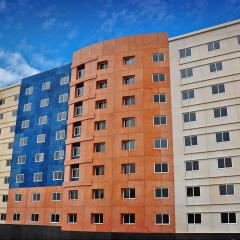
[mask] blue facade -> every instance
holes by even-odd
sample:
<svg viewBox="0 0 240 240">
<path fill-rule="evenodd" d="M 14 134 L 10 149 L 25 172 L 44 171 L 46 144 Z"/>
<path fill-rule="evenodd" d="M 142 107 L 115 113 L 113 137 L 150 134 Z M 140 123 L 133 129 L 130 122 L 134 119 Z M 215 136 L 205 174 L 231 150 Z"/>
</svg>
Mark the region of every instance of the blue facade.
<svg viewBox="0 0 240 240">
<path fill-rule="evenodd" d="M 59 96 L 63 94 L 69 94 L 69 86 L 71 70 L 71 65 L 69 64 L 24 79 L 22 80 L 20 92 L 15 135 L 11 165 L 10 188 L 36 187 L 43 186 L 60 186 L 63 184 L 65 148 L 65 138 L 60 140 L 56 140 L 56 132 L 63 130 L 67 131 L 67 123 L 68 101 L 59 102 Z M 55 151 L 59 151 L 64 149 L 64 155 L 62 159 L 54 160 Z M 53 180 L 53 173 L 54 171 L 62 172 L 62 180 Z M 37 136 L 41 134 L 46 134 L 45 142 L 41 143 L 37 143 Z M 47 123 L 39 126 L 39 117 L 43 116 L 47 116 Z M 36 162 L 35 154 L 43 153 L 44 157 L 43 161 Z M 34 173 L 42 173 L 42 181 L 34 181 Z M 41 100 L 49 98 L 49 102 L 48 106 L 40 107 Z M 61 120 L 57 119 L 58 114 L 63 112 L 66 112 L 66 120 Z M 42 84 L 50 81 L 50 89 L 42 90 Z M 23 146 L 20 146 L 20 140 L 23 138 L 27 138 L 27 145 Z M 30 103 L 32 104 L 30 111 L 24 111 L 24 105 Z M 22 122 L 29 119 L 29 128 L 23 128 Z M 17 177 L 19 181 L 20 175 L 18 174 L 24 174 L 24 178 L 23 182 L 17 182 Z M 32 94 L 26 95 L 26 89 L 32 88 L 33 87 Z M 61 85 L 60 82 L 63 82 L 63 77 L 65 84 Z M 25 157 L 25 164 L 23 160 Z"/>
</svg>

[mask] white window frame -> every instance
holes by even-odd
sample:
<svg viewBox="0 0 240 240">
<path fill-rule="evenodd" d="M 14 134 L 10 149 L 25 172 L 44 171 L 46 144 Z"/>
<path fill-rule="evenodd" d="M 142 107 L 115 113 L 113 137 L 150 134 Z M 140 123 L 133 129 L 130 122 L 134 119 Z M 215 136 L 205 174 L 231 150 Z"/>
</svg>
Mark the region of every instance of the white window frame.
<svg viewBox="0 0 240 240">
<path fill-rule="evenodd" d="M 59 101 L 59 103 L 63 103 L 68 101 L 68 93 L 63 93 L 65 94 L 60 94 L 59 97 L 58 103 Z"/>
<path fill-rule="evenodd" d="M 54 160 L 60 160 L 64 159 L 64 150 L 58 150 L 54 152 Z M 56 158 L 57 157 L 57 153 L 60 157 Z"/>
<path fill-rule="evenodd" d="M 42 182 L 43 180 L 42 176 L 43 178 L 43 173 L 41 172 L 36 172 L 35 174 L 34 172 L 33 182 Z"/>
<path fill-rule="evenodd" d="M 59 130 L 61 131 L 57 131 L 56 134 L 56 140 L 60 140 L 65 139 L 65 130 Z"/>
<path fill-rule="evenodd" d="M 40 134 L 38 135 L 37 136 L 37 143 L 40 143 L 38 144 L 43 143 L 46 141 L 46 134 Z"/>
<path fill-rule="evenodd" d="M 49 106 L 49 98 L 44 98 L 46 99 L 41 99 L 40 104 L 40 108 L 46 107 Z"/>
<path fill-rule="evenodd" d="M 29 128 L 30 120 L 23 120 L 21 123 L 21 129 L 24 129 Z"/>
<path fill-rule="evenodd" d="M 36 153 L 35 156 L 35 162 L 43 162 L 44 160 L 44 153 Z"/>
</svg>

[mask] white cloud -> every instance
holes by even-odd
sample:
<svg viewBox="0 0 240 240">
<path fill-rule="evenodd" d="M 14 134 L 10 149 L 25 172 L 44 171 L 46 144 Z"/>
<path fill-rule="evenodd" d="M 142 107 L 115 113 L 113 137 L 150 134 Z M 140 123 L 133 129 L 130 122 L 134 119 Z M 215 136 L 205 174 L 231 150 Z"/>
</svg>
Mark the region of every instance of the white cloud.
<svg viewBox="0 0 240 240">
<path fill-rule="evenodd" d="M 46 19 L 45 19 L 42 24 L 42 28 L 46 30 L 49 29 L 50 29 L 55 26 L 56 22 L 57 22 L 56 19 L 57 18 L 51 17 Z"/>
<path fill-rule="evenodd" d="M 103 19 L 99 28 L 99 32 L 103 32 L 110 33 L 114 31 L 117 27 L 119 22 L 126 24 L 127 26 L 131 25 L 148 24 L 160 24 L 163 26 L 167 26 L 175 20 L 175 16 L 172 12 L 170 4 L 167 0 L 151 0 L 150 4 L 149 1 L 137 0 L 132 0 L 131 5 L 127 8 L 120 4 L 119 9 L 113 8 L 110 0 L 108 6 L 104 5 L 105 7 L 105 13 L 99 10 L 98 14 L 99 18 Z"/>
<path fill-rule="evenodd" d="M 63 64 L 63 60 L 59 58 L 55 58 L 54 60 L 48 59 L 41 54 L 32 54 L 31 59 L 31 60 L 33 63 L 33 64 L 41 67 L 41 69 L 49 69 L 60 66 Z"/>
<path fill-rule="evenodd" d="M 30 66 L 20 53 L 16 52 L 13 53 L 5 50 L 6 49 L 0 49 L 0 66 L 1 64 L 0 71 L 0 87 L 1 87 L 18 82 L 23 78 L 39 73 L 39 70 Z"/>
<path fill-rule="evenodd" d="M 6 9 L 6 4 L 5 0 L 0 0 L 0 13 L 4 12 Z"/>
</svg>

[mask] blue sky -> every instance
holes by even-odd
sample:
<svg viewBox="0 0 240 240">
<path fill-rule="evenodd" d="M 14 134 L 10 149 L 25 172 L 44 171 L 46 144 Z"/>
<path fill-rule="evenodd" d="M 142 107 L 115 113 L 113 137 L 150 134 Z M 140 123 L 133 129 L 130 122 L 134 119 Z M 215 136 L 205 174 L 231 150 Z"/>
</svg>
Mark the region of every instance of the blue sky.
<svg viewBox="0 0 240 240">
<path fill-rule="evenodd" d="M 168 32 L 170 37 L 233 20 L 240 18 L 240 0 L 0 0 L 0 87 L 20 81 L 24 77 L 71 62 L 72 52 L 87 45 L 104 40 L 122 36 L 153 32 Z"/>
</svg>

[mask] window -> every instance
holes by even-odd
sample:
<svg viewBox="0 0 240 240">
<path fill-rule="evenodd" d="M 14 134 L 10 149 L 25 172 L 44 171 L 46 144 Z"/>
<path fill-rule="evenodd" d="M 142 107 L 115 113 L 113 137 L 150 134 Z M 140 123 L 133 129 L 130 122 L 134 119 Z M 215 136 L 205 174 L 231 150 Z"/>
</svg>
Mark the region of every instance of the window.
<svg viewBox="0 0 240 240">
<path fill-rule="evenodd" d="M 128 163 L 126 164 L 122 164 L 122 173 L 125 174 L 134 174 L 135 172 L 135 163 Z"/>
<path fill-rule="evenodd" d="M 168 198 L 169 196 L 169 189 L 168 188 L 158 187 L 159 188 L 155 188 L 155 198 Z"/>
<path fill-rule="evenodd" d="M 77 200 L 78 198 L 78 190 L 69 190 L 69 200 Z"/>
<path fill-rule="evenodd" d="M 78 181 L 79 177 L 79 165 L 77 164 L 73 164 L 75 165 L 71 165 L 71 181 Z"/>
<path fill-rule="evenodd" d="M 24 120 L 23 122 L 22 120 L 21 127 L 22 129 L 29 128 L 29 126 L 30 120 Z"/>
<path fill-rule="evenodd" d="M 101 213 L 93 213 L 92 215 L 91 213 L 92 224 L 102 224 L 103 222 L 103 214 Z"/>
<path fill-rule="evenodd" d="M 46 82 L 42 84 L 42 91 L 50 89 L 51 82 Z"/>
<path fill-rule="evenodd" d="M 6 166 L 8 166 L 6 167 L 11 166 L 11 159 L 7 159 L 6 162 Z"/>
<path fill-rule="evenodd" d="M 52 214 L 51 213 L 51 217 L 50 222 L 53 223 L 59 223 L 60 221 L 60 214 L 56 213 Z"/>
<path fill-rule="evenodd" d="M 154 139 L 154 149 L 164 149 L 168 148 L 168 139 L 163 139 L 165 138 L 161 139 Z"/>
<path fill-rule="evenodd" d="M 33 193 L 32 196 L 32 200 L 33 202 L 37 202 L 40 201 L 41 196 L 40 193 Z"/>
<path fill-rule="evenodd" d="M 154 116 L 153 119 L 153 123 L 155 126 L 162 125 L 166 125 L 167 123 L 167 116 L 163 115 L 159 115 L 161 116 Z"/>
<path fill-rule="evenodd" d="M 8 200 L 8 195 L 3 194 L 2 197 L 2 202 L 7 202 Z"/>
<path fill-rule="evenodd" d="M 190 187 L 185 188 L 187 189 L 187 197 L 195 197 L 200 196 L 200 187 L 196 186 L 198 187 L 194 186 L 193 188 L 192 186 Z"/>
<path fill-rule="evenodd" d="M 59 103 L 67 102 L 68 100 L 68 93 L 64 93 L 64 94 L 59 95 Z"/>
<path fill-rule="evenodd" d="M 18 156 L 18 164 L 24 164 L 26 161 L 26 155 L 20 155 L 22 156 Z"/>
<path fill-rule="evenodd" d="M 59 192 L 53 192 L 52 195 L 52 201 L 60 201 L 61 199 L 61 193 Z"/>
<path fill-rule="evenodd" d="M 24 112 L 30 111 L 32 107 L 32 104 L 30 103 L 26 103 L 28 104 L 24 104 L 23 111 Z"/>
<path fill-rule="evenodd" d="M 187 49 L 181 49 L 180 52 L 179 50 L 180 58 L 184 58 L 190 56 L 191 56 L 191 48 L 185 48 Z"/>
<path fill-rule="evenodd" d="M 13 221 L 17 221 L 15 222 L 20 221 L 20 213 L 13 213 Z"/>
<path fill-rule="evenodd" d="M 3 113 L 0 113 L 0 120 L 4 119 L 3 118 Z"/>
<path fill-rule="evenodd" d="M 83 96 L 84 92 L 84 83 L 80 83 L 76 85 L 75 95 L 76 97 L 80 97 Z"/>
<path fill-rule="evenodd" d="M 230 136 L 229 132 L 219 132 L 217 133 L 216 134 L 216 142 L 218 143 L 222 142 L 226 142 L 230 141 Z"/>
<path fill-rule="evenodd" d="M 55 151 L 54 154 L 54 160 L 59 160 L 64 158 L 64 150 L 57 150 L 59 151 Z"/>
<path fill-rule="evenodd" d="M 166 94 L 162 93 L 163 94 L 153 94 L 153 102 L 156 103 L 162 103 L 166 102 Z"/>
<path fill-rule="evenodd" d="M 77 223 L 77 214 L 75 213 L 69 213 L 68 216 L 68 223 L 73 224 L 73 223 Z"/>
<path fill-rule="evenodd" d="M 221 223 L 236 223 L 236 213 L 232 212 L 231 213 L 227 212 L 223 212 L 225 213 L 221 213 Z"/>
<path fill-rule="evenodd" d="M 122 198 L 125 199 L 135 199 L 135 188 L 123 188 L 122 191 Z"/>
<path fill-rule="evenodd" d="M 168 173 L 168 163 L 155 163 L 154 166 L 154 173 Z"/>
<path fill-rule="evenodd" d="M 153 73 L 152 76 L 152 81 L 155 82 L 165 82 L 166 81 L 166 77 L 165 73 Z"/>
<path fill-rule="evenodd" d="M 24 174 L 17 174 L 16 177 L 16 183 L 23 183 L 24 181 Z"/>
<path fill-rule="evenodd" d="M 213 95 L 223 93 L 225 92 L 225 88 L 224 84 L 216 84 L 218 85 L 213 85 L 212 88 L 212 93 Z"/>
<path fill-rule="evenodd" d="M 131 75 L 127 76 L 123 76 L 123 85 L 127 85 L 134 84 L 136 79 L 135 80 L 135 75 Z"/>
<path fill-rule="evenodd" d="M 39 220 L 39 214 L 33 213 L 35 214 L 31 214 L 31 222 L 38 222 Z"/>
<path fill-rule="evenodd" d="M 136 147 L 135 140 L 123 140 L 122 143 L 122 149 L 125 150 L 135 150 Z"/>
<path fill-rule="evenodd" d="M 184 100 L 191 99 L 195 97 L 194 90 L 192 89 L 188 90 L 186 90 L 182 91 L 182 100 Z"/>
<path fill-rule="evenodd" d="M 25 138 L 20 138 L 19 145 L 19 146 L 23 146 L 27 145 L 28 139 L 27 137 L 23 137 Z"/>
<path fill-rule="evenodd" d="M 44 161 L 44 153 L 39 153 L 35 154 L 35 162 L 40 162 Z"/>
<path fill-rule="evenodd" d="M 228 115 L 227 108 L 228 107 L 221 107 L 219 108 L 215 108 L 214 111 L 214 118 L 218 118 L 227 116 Z"/>
<path fill-rule="evenodd" d="M 42 172 L 36 172 L 38 173 L 34 173 L 33 181 L 36 182 L 41 182 L 42 180 Z"/>
<path fill-rule="evenodd" d="M 215 50 L 220 49 L 220 42 L 219 41 L 216 41 L 208 43 L 208 51 L 212 51 Z"/>
<path fill-rule="evenodd" d="M 100 121 L 95 122 L 95 130 L 102 130 L 106 129 L 106 121 L 104 120 Z"/>
<path fill-rule="evenodd" d="M 125 96 L 127 97 L 123 97 L 123 105 L 134 105 L 135 103 L 135 96 Z"/>
<path fill-rule="evenodd" d="M 107 80 L 100 80 L 96 82 L 96 89 L 100 89 L 107 88 Z"/>
<path fill-rule="evenodd" d="M 39 134 L 41 135 L 37 135 L 37 143 L 44 143 L 46 139 L 46 134 Z"/>
<path fill-rule="evenodd" d="M 218 160 L 218 168 L 231 168 L 232 166 L 232 158 L 228 157 L 223 157 L 225 158 L 220 158 L 216 159 Z"/>
<path fill-rule="evenodd" d="M 39 117 L 39 119 L 38 124 L 41 125 L 47 124 L 48 118 L 47 120 L 47 116 L 43 116 Z"/>
<path fill-rule="evenodd" d="M 193 76 L 193 72 L 192 68 L 187 68 L 189 69 L 184 69 L 180 70 L 180 72 L 181 78 L 188 78 Z"/>
<path fill-rule="evenodd" d="M 223 69 L 222 62 L 218 62 L 214 63 L 211 63 L 209 64 L 210 72 L 215 72 L 219 71 Z"/>
<path fill-rule="evenodd" d="M 0 213 L 0 221 L 5 221 L 6 219 L 6 213 Z"/>
<path fill-rule="evenodd" d="M 81 122 L 77 122 L 79 123 L 74 123 L 73 128 L 73 136 L 76 137 L 81 136 Z"/>
<path fill-rule="evenodd" d="M 94 166 L 93 168 L 93 172 L 95 176 L 105 175 L 104 174 L 104 165 L 97 165 L 99 166 Z"/>
<path fill-rule="evenodd" d="M 122 214 L 121 215 L 121 223 L 124 224 L 135 224 L 135 214 L 133 213 L 124 213 Z"/>
<path fill-rule="evenodd" d="M 230 195 L 234 195 L 234 184 L 222 184 L 224 185 L 219 185 L 219 194 L 222 196 Z"/>
<path fill-rule="evenodd" d="M 10 126 L 10 133 L 16 132 L 15 131 L 15 126 Z"/>
<path fill-rule="evenodd" d="M 14 201 L 17 202 L 21 202 L 22 200 L 22 194 L 18 193 L 15 193 L 14 197 Z"/>
<path fill-rule="evenodd" d="M 18 101 L 19 99 L 19 94 L 15 95 L 14 96 L 14 101 Z"/>
<path fill-rule="evenodd" d="M 70 77 L 68 76 L 63 76 L 65 77 L 61 77 L 60 80 L 60 85 L 65 85 L 69 83 L 70 79 Z"/>
<path fill-rule="evenodd" d="M 67 112 L 61 112 L 57 114 L 57 121 L 63 121 L 67 119 Z"/>
<path fill-rule="evenodd" d="M 47 99 L 42 99 L 40 102 L 40 107 L 47 107 L 49 104 L 49 98 L 45 98 Z"/>
<path fill-rule="evenodd" d="M 83 115 L 82 114 L 82 108 L 83 110 L 82 102 L 78 102 L 80 103 L 75 104 L 75 108 L 74 113 L 75 113 L 75 117 Z"/>
<path fill-rule="evenodd" d="M 25 93 L 25 95 L 31 95 L 33 92 L 33 87 L 28 87 L 30 88 L 26 88 Z"/>
<path fill-rule="evenodd" d="M 0 99 L 0 105 L 4 105 L 5 103 L 5 98 L 1 98 L 3 99 Z"/>
<path fill-rule="evenodd" d="M 81 64 L 83 65 L 78 66 L 77 71 L 77 77 L 80 78 L 84 77 L 85 71 L 85 64 Z"/>
<path fill-rule="evenodd" d="M 9 184 L 10 177 L 4 177 L 4 184 Z"/>
<path fill-rule="evenodd" d="M 92 189 L 92 198 L 95 199 L 103 199 L 104 197 L 104 189 Z"/>
<path fill-rule="evenodd" d="M 194 112 L 190 112 L 188 113 L 184 113 L 183 116 L 184 123 L 196 121 L 196 113 Z"/>
<path fill-rule="evenodd" d="M 107 102 L 106 100 L 98 100 L 100 101 L 96 101 L 96 109 L 102 109 L 106 108 L 107 104 L 106 106 Z"/>
<path fill-rule="evenodd" d="M 101 61 L 103 62 L 98 62 L 97 67 L 98 70 L 105 69 L 109 68 L 108 67 L 108 61 Z"/>
<path fill-rule="evenodd" d="M 164 61 L 165 60 L 164 55 L 163 53 L 154 53 L 152 56 L 152 60 L 153 62 L 157 62 Z"/>
<path fill-rule="evenodd" d="M 76 143 L 72 145 L 72 154 L 74 159 L 81 157 L 80 156 L 80 143 Z"/>
<path fill-rule="evenodd" d="M 187 217 L 188 224 L 201 224 L 201 214 L 199 213 L 189 213 L 188 212 Z"/>
<path fill-rule="evenodd" d="M 124 65 L 128 65 L 135 64 L 136 61 L 135 56 L 127 56 L 129 57 L 124 57 L 123 59 L 123 63 Z"/>
<path fill-rule="evenodd" d="M 9 142 L 11 143 L 8 143 L 8 149 L 12 149 L 13 147 L 13 142 Z"/>
<path fill-rule="evenodd" d="M 57 131 L 56 134 L 56 140 L 60 140 L 65 139 L 65 130 L 60 130 L 62 131 Z"/>
<path fill-rule="evenodd" d="M 63 172 L 61 171 L 54 171 L 53 174 L 53 180 L 62 180 L 63 178 Z"/>
<path fill-rule="evenodd" d="M 240 44 L 240 36 L 237 37 L 238 44 Z"/>
<path fill-rule="evenodd" d="M 185 146 L 191 146 L 198 145 L 198 143 L 197 136 L 193 135 L 194 136 L 185 136 L 184 138 Z"/>
<path fill-rule="evenodd" d="M 156 214 L 155 217 L 156 215 L 155 219 L 155 223 L 158 224 L 162 225 L 163 224 L 170 224 L 170 218 L 169 214 L 164 214 L 160 213 L 162 214 Z"/>
<path fill-rule="evenodd" d="M 17 110 L 13 110 L 12 113 L 12 117 L 18 116 L 17 115 Z M 1 120 L 1 116 L 0 114 L 0 118 Z"/>
<path fill-rule="evenodd" d="M 95 152 L 104 152 L 105 150 L 105 143 L 103 142 L 101 143 L 97 143 L 93 144 L 96 146 L 94 146 Z"/>
<path fill-rule="evenodd" d="M 185 167 L 186 171 L 198 171 L 199 169 L 199 161 L 195 160 L 191 160 L 193 161 L 186 161 L 185 163 Z"/>
<path fill-rule="evenodd" d="M 135 117 L 132 117 L 128 118 L 123 118 L 122 121 L 122 126 L 125 127 L 134 127 L 135 125 Z"/>
</svg>

